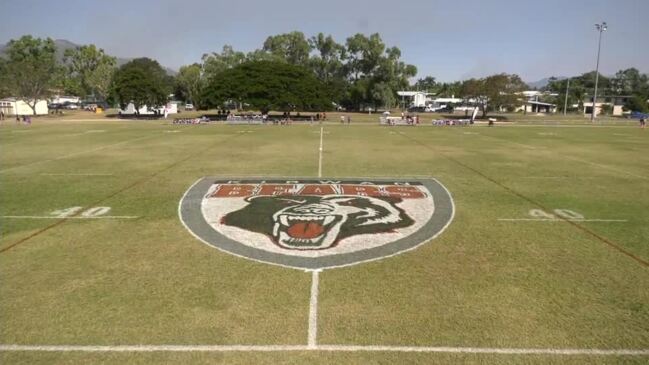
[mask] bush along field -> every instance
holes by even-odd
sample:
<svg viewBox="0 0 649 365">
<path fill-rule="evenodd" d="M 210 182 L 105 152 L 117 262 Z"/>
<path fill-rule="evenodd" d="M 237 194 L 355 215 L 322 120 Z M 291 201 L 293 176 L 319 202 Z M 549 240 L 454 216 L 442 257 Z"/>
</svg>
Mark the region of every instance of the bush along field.
<svg viewBox="0 0 649 365">
<path fill-rule="evenodd" d="M 525 120 L 466 127 L 432 127 L 429 114 L 417 127 L 379 127 L 377 115 L 351 114 L 351 125 L 339 123 L 341 114 L 332 113 L 325 123 L 283 125 L 174 125 L 167 121 L 134 122 L 97 118 L 89 121 L 46 118 L 29 126 L 6 123 L 0 127 L 0 234 L 0 358 L 3 363 L 293 363 L 553 363 L 570 364 L 647 363 L 649 353 L 649 133 L 629 123 L 606 121 L 594 126 L 567 119 L 544 126 Z"/>
</svg>

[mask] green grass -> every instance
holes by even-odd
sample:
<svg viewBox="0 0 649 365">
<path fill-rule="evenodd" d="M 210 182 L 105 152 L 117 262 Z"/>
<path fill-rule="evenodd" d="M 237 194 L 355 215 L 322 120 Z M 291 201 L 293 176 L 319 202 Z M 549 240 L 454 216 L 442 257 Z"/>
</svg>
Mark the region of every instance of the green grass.
<svg viewBox="0 0 649 365">
<path fill-rule="evenodd" d="M 614 245 L 643 261 L 649 261 L 649 131 L 627 126 L 625 122 L 603 120 L 603 126 L 528 127 L 523 119 L 504 127 L 377 127 L 377 115 L 352 115 L 352 126 L 339 125 L 339 114 L 331 113 L 324 129 L 323 176 L 336 177 L 433 175 L 451 191 L 457 209 L 454 221 L 441 236 L 418 249 L 389 259 L 321 272 L 318 314 L 318 340 L 319 344 L 543 348 L 649 349 L 649 267 L 610 246 Z M 44 118 L 27 127 L 6 123 L 0 127 L 0 215 L 47 215 L 54 210 L 72 207 L 110 206 L 112 215 L 141 216 L 133 220 L 68 220 L 52 227 L 58 220 L 2 219 L 0 227 L 0 250 L 20 242 L 0 255 L 0 343 L 30 345 L 237 345 L 302 345 L 306 343 L 311 277 L 309 273 L 258 263 L 229 255 L 200 243 L 184 229 L 177 215 L 178 200 L 193 182 L 205 175 L 318 176 L 319 126 L 176 126 L 163 122 L 130 122 L 97 118 L 86 121 Z M 307 352 L 273 353 L 198 353 L 106 354 L 1 352 L 1 363 L 343 363 L 647 363 L 648 357 Z M 526 218 L 530 209 L 570 209 L 589 218 L 628 220 L 624 222 L 545 222 L 501 221 L 497 218 Z M 583 119 L 555 118 L 546 121 L 576 124 Z M 107 175 L 54 175 L 66 173 Z"/>
</svg>

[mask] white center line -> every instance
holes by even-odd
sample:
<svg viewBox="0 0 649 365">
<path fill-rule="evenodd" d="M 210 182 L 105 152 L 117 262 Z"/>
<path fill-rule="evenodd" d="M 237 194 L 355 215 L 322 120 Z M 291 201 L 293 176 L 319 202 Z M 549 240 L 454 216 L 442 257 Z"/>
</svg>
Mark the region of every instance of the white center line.
<svg viewBox="0 0 649 365">
<path fill-rule="evenodd" d="M 323 127 L 321 127 L 320 132 L 320 137 L 319 156 L 318 176 L 318 177 L 322 177 L 322 169 L 323 149 Z"/>
<path fill-rule="evenodd" d="M 310 299 L 309 315 L 308 336 L 308 348 L 315 348 L 317 345 L 317 316 L 318 300 L 319 274 L 320 270 L 312 270 L 312 281 Z"/>
<path fill-rule="evenodd" d="M 356 345 L 321 345 L 312 347 L 303 345 L 118 345 L 114 346 L 106 345 L 32 345 L 0 344 L 0 351 L 51 352 L 284 352 L 307 351 L 352 352 L 409 352 L 432 353 L 458 353 L 526 355 L 586 355 L 609 356 L 649 356 L 649 349 L 617 349 L 575 348 L 499 348 L 477 347 L 390 346 Z"/>
</svg>

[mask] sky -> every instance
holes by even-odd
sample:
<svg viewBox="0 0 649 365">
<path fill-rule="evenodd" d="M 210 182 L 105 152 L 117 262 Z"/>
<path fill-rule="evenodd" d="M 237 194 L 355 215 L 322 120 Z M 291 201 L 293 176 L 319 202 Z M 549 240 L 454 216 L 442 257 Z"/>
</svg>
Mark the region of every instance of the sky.
<svg viewBox="0 0 649 365">
<path fill-rule="evenodd" d="M 403 0 L 397 1 L 373 0 L 229 0 L 125 0 L 100 1 L 86 0 L 0 0 L 0 44 L 26 34 L 57 39 L 65 39 L 77 44 L 94 44 L 117 57 L 150 57 L 173 69 L 199 61 L 203 54 L 220 51 L 225 44 L 247 52 L 261 47 L 267 36 L 298 30 L 310 36 L 320 33 L 331 34 L 340 44 L 355 33 L 380 33 L 386 45 L 400 47 L 403 61 L 418 67 L 417 78 L 428 76 L 447 82 L 503 72 L 518 74 L 529 83 L 550 76 L 573 76 L 595 69 L 598 39 L 594 24 L 606 21 L 610 27 L 602 36 L 600 71 L 608 76 L 621 69 L 635 67 L 649 74 L 649 0 Z"/>
</svg>

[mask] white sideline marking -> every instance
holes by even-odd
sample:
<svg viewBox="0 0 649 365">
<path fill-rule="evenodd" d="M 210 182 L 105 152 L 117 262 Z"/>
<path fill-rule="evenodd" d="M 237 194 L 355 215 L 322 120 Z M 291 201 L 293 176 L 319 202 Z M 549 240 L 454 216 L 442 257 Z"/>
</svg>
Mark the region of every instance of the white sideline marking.
<svg viewBox="0 0 649 365">
<path fill-rule="evenodd" d="M 107 173 L 41 173 L 41 175 L 48 176 L 113 176 L 113 174 Z"/>
<path fill-rule="evenodd" d="M 587 222 L 628 222 L 628 220 L 622 219 L 559 219 L 555 218 L 551 219 L 547 218 L 498 218 L 497 221 L 539 221 L 560 222 L 564 221 Z"/>
<path fill-rule="evenodd" d="M 323 127 L 321 127 L 320 132 L 320 137 L 319 156 L 318 176 L 318 177 L 322 177 L 322 169 L 323 149 Z"/>
<path fill-rule="evenodd" d="M 54 216 L 19 216 L 9 215 L 7 216 L 0 216 L 0 218 L 9 219 L 134 219 L 141 218 L 138 216 L 72 216 L 68 217 Z"/>
<path fill-rule="evenodd" d="M 161 132 L 165 133 L 179 133 L 182 131 L 178 130 L 165 130 Z"/>
<path fill-rule="evenodd" d="M 592 348 L 588 349 L 568 348 L 499 348 L 477 347 L 438 347 L 416 346 L 386 346 L 328 345 L 321 345 L 313 347 L 302 345 L 122 345 L 112 346 L 90 345 L 29 345 L 1 344 L 0 351 L 57 352 L 287 352 L 310 351 L 349 352 L 408 352 L 431 353 L 459 353 L 541 355 L 585 355 L 618 356 L 622 355 L 631 356 L 649 356 L 649 349 L 600 349 Z"/>
<path fill-rule="evenodd" d="M 319 274 L 320 270 L 312 270 L 312 281 L 310 299 L 309 315 L 308 332 L 308 348 L 317 348 L 317 316 L 318 300 Z"/>
<path fill-rule="evenodd" d="M 37 164 L 59 160 L 83 154 L 121 145 L 123 144 L 153 137 L 149 135 L 150 136 L 145 136 L 127 140 L 124 141 L 102 146 L 87 150 L 72 153 L 53 158 L 40 160 L 29 163 L 0 170 L 0 173 L 20 168 Z"/>
</svg>

